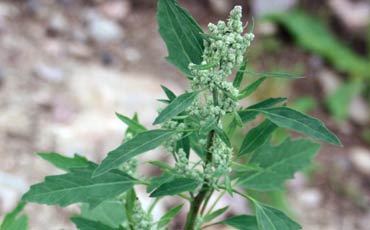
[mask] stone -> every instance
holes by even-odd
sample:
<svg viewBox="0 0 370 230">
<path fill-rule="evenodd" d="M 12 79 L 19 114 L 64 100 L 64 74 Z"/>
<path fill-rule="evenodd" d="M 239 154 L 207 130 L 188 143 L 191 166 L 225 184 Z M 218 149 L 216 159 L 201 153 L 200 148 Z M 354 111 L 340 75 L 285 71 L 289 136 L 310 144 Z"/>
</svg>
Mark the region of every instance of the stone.
<svg viewBox="0 0 370 230">
<path fill-rule="evenodd" d="M 69 28 L 69 24 L 65 17 L 61 14 L 55 13 L 56 14 L 52 14 L 51 18 L 49 20 L 48 29 L 49 33 L 55 34 L 60 33 L 66 32 Z"/>
<path fill-rule="evenodd" d="M 368 103 L 360 96 L 356 96 L 352 101 L 349 107 L 349 117 L 355 122 L 360 125 L 366 125 L 369 123 L 370 119 L 370 111 Z"/>
<path fill-rule="evenodd" d="M 297 0 L 273 0 L 275 1 L 267 0 L 253 0 L 251 4 L 253 14 L 257 16 L 258 17 L 271 13 L 277 13 L 286 11 L 293 7 L 297 2 Z"/>
<path fill-rule="evenodd" d="M 107 17 L 114 20 L 121 20 L 125 18 L 129 14 L 131 10 L 131 6 L 129 1 L 125 0 L 119 0 L 114 1 L 107 1 L 101 4 L 99 8 L 102 13 Z"/>
<path fill-rule="evenodd" d="M 309 189 L 306 189 L 299 192 L 298 195 L 298 200 L 299 200 L 301 204 L 308 208 L 318 208 L 323 198 L 323 196 L 321 192 L 318 189 L 312 188 Z"/>
<path fill-rule="evenodd" d="M 370 5 L 368 1 L 356 1 L 356 2 L 349 0 L 331 0 L 329 1 L 328 1 L 330 7 L 343 23 L 350 29 L 357 29 L 366 28 L 370 21 Z"/>
<path fill-rule="evenodd" d="M 36 76 L 48 81 L 55 82 L 61 82 L 65 76 L 63 70 L 55 66 L 52 66 L 44 64 L 40 64 L 35 67 L 34 72 Z"/>
<path fill-rule="evenodd" d="M 108 43 L 120 40 L 124 37 L 124 32 L 120 25 L 115 21 L 107 18 L 95 12 L 92 12 L 87 15 L 88 23 L 88 34 L 90 38 L 99 43 L 105 44 Z"/>
<path fill-rule="evenodd" d="M 216 13 L 222 15 L 226 14 L 231 10 L 232 6 L 232 1 L 228 0 L 209 0 L 209 4 L 212 10 Z"/>
<path fill-rule="evenodd" d="M 15 206 L 19 199 L 22 194 L 27 191 L 28 187 L 28 186 L 24 180 L 24 179 L 8 173 L 0 171 L 0 201 L 1 207 L 0 205 L 0 210 L 7 212 L 11 210 Z"/>
<path fill-rule="evenodd" d="M 333 92 L 341 85 L 341 81 L 338 75 L 332 71 L 328 69 L 323 69 L 318 73 L 317 78 L 318 80 L 324 93 L 324 95 L 328 96 L 329 95 Z"/>
<path fill-rule="evenodd" d="M 358 147 L 354 147 L 349 150 L 350 154 L 350 159 L 354 167 L 360 172 L 368 176 L 370 176 L 370 150 L 366 148 L 357 146 Z"/>
</svg>

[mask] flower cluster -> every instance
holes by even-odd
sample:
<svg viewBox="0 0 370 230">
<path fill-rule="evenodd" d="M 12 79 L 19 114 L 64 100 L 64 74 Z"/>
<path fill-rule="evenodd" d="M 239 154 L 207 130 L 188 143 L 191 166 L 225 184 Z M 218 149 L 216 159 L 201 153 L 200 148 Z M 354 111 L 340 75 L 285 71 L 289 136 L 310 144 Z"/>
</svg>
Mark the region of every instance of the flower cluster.
<svg viewBox="0 0 370 230">
<path fill-rule="evenodd" d="M 132 221 L 132 223 L 135 223 L 134 227 L 133 225 L 132 228 L 134 230 L 155 230 L 151 215 L 144 211 L 139 201 L 137 200 L 136 200 L 133 208 Z"/>
<path fill-rule="evenodd" d="M 189 166 L 189 161 L 184 150 L 180 148 L 178 151 L 177 155 L 178 159 L 175 165 L 175 172 L 179 175 L 184 176 L 184 175 L 189 178 L 193 178 L 195 180 L 202 181 L 203 179 L 201 174 L 198 170 L 192 169 Z"/>
<path fill-rule="evenodd" d="M 202 89 L 208 89 L 213 93 L 211 103 L 208 103 L 209 99 L 206 97 L 206 105 L 204 110 L 198 113 L 207 116 L 221 116 L 228 112 L 233 111 L 238 104 L 236 99 L 238 95 L 238 91 L 231 83 L 226 81 L 225 78 L 231 74 L 235 67 L 243 63 L 244 54 L 254 37 L 253 33 L 248 33 L 244 35 L 240 34 L 243 32 L 243 25 L 241 21 L 242 16 L 241 7 L 237 6 L 230 12 L 230 16 L 227 22 L 219 21 L 217 25 L 210 23 L 208 26 L 210 33 L 204 43 L 205 47 L 203 55 L 203 62 L 199 65 L 191 63 L 189 66 L 193 76 L 192 86 L 193 90 Z M 217 103 L 213 103 L 216 99 Z"/>
</svg>

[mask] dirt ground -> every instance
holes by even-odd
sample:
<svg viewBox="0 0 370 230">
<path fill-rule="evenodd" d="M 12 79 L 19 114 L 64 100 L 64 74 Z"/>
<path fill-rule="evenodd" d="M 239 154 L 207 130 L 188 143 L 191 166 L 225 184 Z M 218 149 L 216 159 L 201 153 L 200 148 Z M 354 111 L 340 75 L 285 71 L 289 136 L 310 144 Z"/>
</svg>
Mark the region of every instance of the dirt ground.
<svg viewBox="0 0 370 230">
<path fill-rule="evenodd" d="M 179 94 L 187 87 L 186 80 L 169 64 L 165 62 L 166 48 L 158 33 L 153 4 L 143 1 L 133 4 L 128 1 L 95 1 L 70 1 L 66 0 L 22 1 L 0 1 L 0 170 L 0 220 L 17 202 L 30 185 L 42 180 L 45 175 L 61 173 L 37 157 L 36 152 L 57 152 L 67 155 L 78 153 L 97 161 L 120 142 L 125 127 L 114 115 L 115 111 L 131 116 L 138 111 L 141 122 L 150 127 L 159 104 L 154 100 L 163 96 L 159 85 L 164 84 Z M 315 68 L 311 66 L 313 57 L 287 43 L 282 43 L 286 50 L 260 56 L 263 60 L 273 57 L 279 65 L 294 69 L 294 61 L 304 63 L 303 70 L 309 77 L 292 84 L 281 86 L 272 83 L 269 87 L 292 98 L 309 95 L 319 100 L 319 105 L 312 114 L 323 119 L 334 132 L 338 134 L 346 147 L 336 148 L 324 145 L 315 162 L 314 167 L 306 172 L 297 174 L 294 180 L 289 181 L 287 196 L 293 214 L 302 224 L 305 230 L 365 230 L 370 228 L 370 190 L 369 175 L 354 164 L 349 156 L 352 151 L 367 151 L 370 147 L 358 138 L 359 126 L 351 122 L 339 125 L 331 119 L 320 103 L 321 91 L 318 78 L 313 77 L 329 68 L 325 63 Z M 63 209 L 33 204 L 26 207 L 30 217 L 30 230 L 51 229 L 74 229 L 68 221 L 69 216 L 77 212 L 77 208 L 73 206 Z M 189 1 L 185 4 L 203 26 L 221 16 L 213 13 L 200 4 Z M 101 22 L 111 29 L 102 34 L 97 33 Z M 236 213 L 247 210 L 234 201 Z"/>
</svg>

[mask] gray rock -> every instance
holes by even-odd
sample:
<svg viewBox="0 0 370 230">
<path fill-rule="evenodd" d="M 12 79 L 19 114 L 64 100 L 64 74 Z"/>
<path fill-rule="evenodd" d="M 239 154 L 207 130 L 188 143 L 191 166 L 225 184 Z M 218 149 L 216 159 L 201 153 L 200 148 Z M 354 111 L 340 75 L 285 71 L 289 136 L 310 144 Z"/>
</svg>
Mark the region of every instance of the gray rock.
<svg viewBox="0 0 370 230">
<path fill-rule="evenodd" d="M 328 1 L 330 7 L 343 23 L 350 29 L 355 29 L 366 28 L 367 25 L 369 25 L 370 19 L 370 5 L 369 1 L 362 1 L 340 0 L 332 0 Z"/>
<path fill-rule="evenodd" d="M 61 82 L 65 76 L 63 70 L 60 69 L 60 68 L 43 64 L 40 64 L 36 66 L 34 70 L 35 75 L 45 80 L 53 82 Z"/>
<path fill-rule="evenodd" d="M 352 100 L 352 101 L 349 108 L 349 115 L 351 119 L 355 122 L 360 125 L 366 125 L 370 120 L 370 111 L 368 103 L 362 97 L 358 96 Z"/>
<path fill-rule="evenodd" d="M 50 19 L 49 22 L 49 27 L 48 29 L 54 33 L 62 33 L 69 29 L 68 26 L 68 22 L 65 17 L 61 14 L 53 14 Z"/>
<path fill-rule="evenodd" d="M 232 1 L 228 0 L 209 0 L 210 5 L 212 9 L 215 13 L 223 15 L 228 13 L 231 10 L 232 6 Z"/>
<path fill-rule="evenodd" d="M 0 210 L 2 210 L 5 212 L 9 211 L 15 206 L 18 201 L 19 197 L 27 190 L 27 185 L 25 181 L 21 178 L 5 172 L 0 171 L 0 203 L 1 205 Z"/>
<path fill-rule="evenodd" d="M 102 13 L 107 17 L 114 20 L 121 20 L 125 18 L 129 14 L 131 10 L 131 6 L 129 1 L 125 0 L 117 0 L 113 1 L 107 1 L 101 4 L 99 8 Z"/>
<path fill-rule="evenodd" d="M 252 11 L 254 15 L 258 16 L 262 16 L 271 13 L 283 12 L 288 10 L 293 7 L 296 3 L 298 1 L 294 0 L 273 0 L 275 1 L 267 0 L 253 0 L 252 3 Z"/>
<path fill-rule="evenodd" d="M 335 91 L 341 84 L 341 81 L 339 77 L 332 71 L 328 69 L 322 69 L 318 74 L 318 80 L 325 95 L 327 96 L 331 93 Z"/>
<path fill-rule="evenodd" d="M 88 23 L 88 34 L 90 38 L 99 43 L 103 43 L 103 44 L 120 40 L 124 37 L 124 32 L 120 25 L 116 22 L 113 20 L 107 18 L 95 12 L 91 12 L 87 15 Z"/>
<path fill-rule="evenodd" d="M 320 204 L 323 198 L 323 196 L 321 192 L 317 189 L 313 188 L 309 189 L 306 189 L 302 191 L 298 194 L 298 199 L 302 205 L 303 205 L 308 208 L 317 208 Z"/>
<path fill-rule="evenodd" d="M 366 148 L 357 146 L 359 147 L 354 147 L 348 151 L 350 151 L 350 159 L 355 168 L 360 172 L 366 175 L 370 176 L 370 150 Z"/>
</svg>

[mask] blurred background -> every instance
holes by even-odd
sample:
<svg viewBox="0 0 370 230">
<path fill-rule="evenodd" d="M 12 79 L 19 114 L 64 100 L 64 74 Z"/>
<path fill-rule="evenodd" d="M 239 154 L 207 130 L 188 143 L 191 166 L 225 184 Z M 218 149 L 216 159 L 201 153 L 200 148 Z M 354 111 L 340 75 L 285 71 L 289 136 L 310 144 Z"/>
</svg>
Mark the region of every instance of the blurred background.
<svg viewBox="0 0 370 230">
<path fill-rule="evenodd" d="M 115 116 L 114 111 L 130 116 L 137 112 L 142 123 L 149 126 L 156 115 L 156 110 L 160 104 L 155 100 L 164 96 L 160 88 L 161 83 L 178 93 L 187 88 L 186 79 L 163 59 L 168 52 L 157 31 L 156 14 L 156 0 L 0 0 L 0 219 L 16 205 L 21 196 L 29 186 L 42 180 L 45 175 L 61 173 L 36 156 L 36 152 L 56 152 L 69 156 L 78 153 L 96 161 L 101 160 L 108 151 L 114 148 L 120 143 L 125 127 Z M 286 72 L 306 77 L 296 81 L 268 80 L 262 87 L 246 104 L 273 96 L 287 96 L 289 106 L 322 119 L 342 140 L 344 147 L 339 148 L 323 145 L 312 167 L 297 175 L 286 185 L 286 191 L 258 194 L 259 199 L 283 209 L 302 224 L 306 230 L 365 230 L 370 228 L 370 55 L 370 2 L 366 0 L 205 0 L 180 0 L 205 30 L 208 23 L 224 19 L 235 3 L 244 7 L 245 22 L 254 18 L 256 38 L 248 52 L 249 68 L 258 71 Z M 74 206 L 63 209 L 31 204 L 25 209 L 30 215 L 30 229 L 73 229 L 67 218 L 79 210 Z M 235 213 L 246 208 L 240 206 L 240 202 L 233 203 Z M 277 141 L 288 134 L 278 130 L 275 137 Z M 244 133 L 253 126 L 245 128 Z"/>
</svg>

